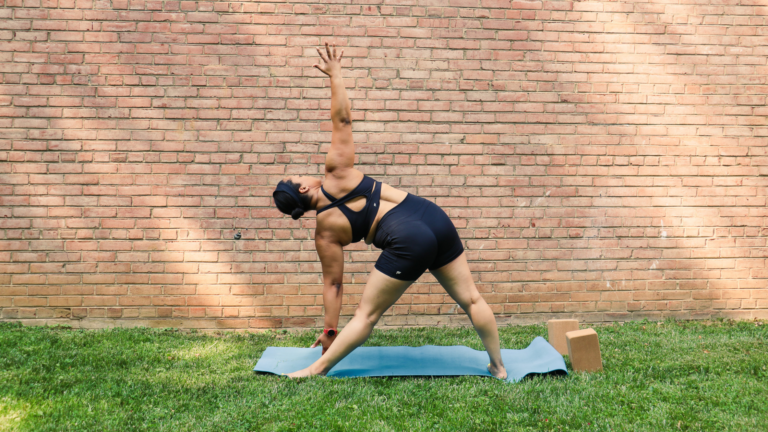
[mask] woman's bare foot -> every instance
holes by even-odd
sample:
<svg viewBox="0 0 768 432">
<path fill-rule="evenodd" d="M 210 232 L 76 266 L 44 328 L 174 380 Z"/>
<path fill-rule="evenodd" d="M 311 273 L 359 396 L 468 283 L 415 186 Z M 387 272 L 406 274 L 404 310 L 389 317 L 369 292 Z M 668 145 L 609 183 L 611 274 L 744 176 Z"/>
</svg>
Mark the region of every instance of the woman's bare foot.
<svg viewBox="0 0 768 432">
<path fill-rule="evenodd" d="M 312 366 L 306 368 L 289 374 L 284 374 L 290 378 L 299 378 L 315 376 L 322 375 L 320 376 L 325 375 L 324 373 L 320 372 L 316 372 L 312 370 Z"/>
<path fill-rule="evenodd" d="M 502 380 L 507 378 L 507 374 L 506 370 L 503 365 L 501 366 L 493 366 L 492 364 L 488 364 L 487 368 L 490 373 L 495 377 Z"/>
</svg>

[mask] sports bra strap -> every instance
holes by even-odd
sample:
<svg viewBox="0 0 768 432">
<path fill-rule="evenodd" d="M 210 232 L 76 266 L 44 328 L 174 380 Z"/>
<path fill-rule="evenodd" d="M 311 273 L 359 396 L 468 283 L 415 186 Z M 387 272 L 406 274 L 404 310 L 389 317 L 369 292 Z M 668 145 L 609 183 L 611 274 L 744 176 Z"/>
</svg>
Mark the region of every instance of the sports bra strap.
<svg viewBox="0 0 768 432">
<path fill-rule="evenodd" d="M 331 200 L 331 204 L 317 211 L 317 215 L 325 211 L 342 205 L 351 200 L 360 196 L 364 196 L 368 197 L 372 191 L 373 187 L 376 182 L 371 178 L 364 175 L 364 176 L 360 183 L 351 191 L 343 197 L 337 199 L 324 190 L 321 185 L 321 190 L 328 199 Z"/>
<path fill-rule="evenodd" d="M 317 211 L 318 214 L 326 210 L 333 208 L 338 208 L 346 217 L 350 223 L 352 230 L 352 242 L 357 242 L 367 236 L 378 212 L 378 206 L 380 199 L 382 183 L 375 180 L 365 175 L 363 179 L 356 188 L 342 198 L 336 199 L 323 189 L 324 195 L 333 202 L 322 209 Z M 359 211 L 353 211 L 344 204 L 354 198 L 363 196 L 367 199 L 364 207 Z"/>
<path fill-rule="evenodd" d="M 323 187 L 321 185 L 321 190 L 327 199 L 328 198 L 332 203 L 336 201 L 337 201 L 337 199 L 331 195 L 326 191 L 325 191 Z M 318 213 L 324 210 L 325 209 L 323 209 L 318 212 Z"/>
</svg>

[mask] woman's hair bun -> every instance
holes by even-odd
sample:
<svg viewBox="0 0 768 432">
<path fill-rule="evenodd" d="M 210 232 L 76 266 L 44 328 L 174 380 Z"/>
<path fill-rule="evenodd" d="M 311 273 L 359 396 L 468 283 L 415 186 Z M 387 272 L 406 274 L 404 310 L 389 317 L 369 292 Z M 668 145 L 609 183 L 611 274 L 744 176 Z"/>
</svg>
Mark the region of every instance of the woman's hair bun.
<svg viewBox="0 0 768 432">
<path fill-rule="evenodd" d="M 305 214 L 305 212 L 302 208 L 298 207 L 297 207 L 292 211 L 291 215 L 294 220 L 296 220 L 298 219 Z"/>
</svg>

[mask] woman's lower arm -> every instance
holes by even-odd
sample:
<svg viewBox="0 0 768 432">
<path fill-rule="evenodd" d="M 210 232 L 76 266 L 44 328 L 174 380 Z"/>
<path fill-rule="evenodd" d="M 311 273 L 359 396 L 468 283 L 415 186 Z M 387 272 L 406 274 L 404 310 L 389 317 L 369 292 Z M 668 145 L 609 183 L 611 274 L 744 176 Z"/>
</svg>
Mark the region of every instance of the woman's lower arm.
<svg viewBox="0 0 768 432">
<path fill-rule="evenodd" d="M 331 328 L 336 329 L 338 325 L 340 312 L 342 303 L 342 297 L 343 289 L 341 284 L 335 284 L 333 285 L 326 285 L 324 289 L 323 296 L 324 307 L 325 311 L 324 328 Z"/>
<path fill-rule="evenodd" d="M 337 76 L 331 76 L 331 83 L 332 98 L 331 103 L 331 113 L 332 121 L 336 124 L 351 124 L 351 109 L 350 104 L 344 84 L 343 79 L 340 74 Z"/>
</svg>

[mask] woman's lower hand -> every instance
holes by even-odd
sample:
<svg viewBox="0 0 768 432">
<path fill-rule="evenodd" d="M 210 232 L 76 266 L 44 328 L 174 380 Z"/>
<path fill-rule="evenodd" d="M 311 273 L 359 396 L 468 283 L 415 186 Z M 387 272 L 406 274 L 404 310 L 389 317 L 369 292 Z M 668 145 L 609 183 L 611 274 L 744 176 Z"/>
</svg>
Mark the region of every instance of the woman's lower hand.
<svg viewBox="0 0 768 432">
<path fill-rule="evenodd" d="M 324 354 L 331 345 L 335 339 L 338 333 L 333 336 L 329 336 L 323 332 L 318 339 L 312 344 L 310 348 L 314 348 L 318 346 L 318 345 L 322 345 L 322 354 Z"/>
</svg>

